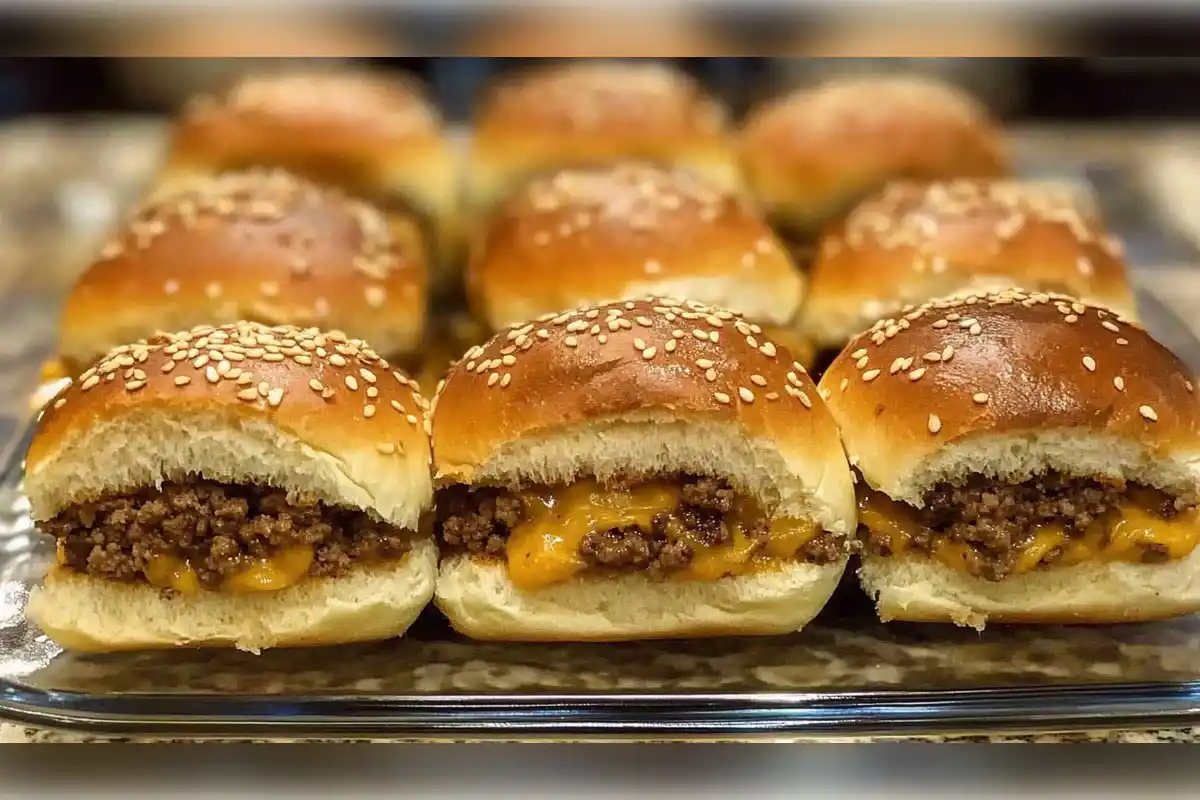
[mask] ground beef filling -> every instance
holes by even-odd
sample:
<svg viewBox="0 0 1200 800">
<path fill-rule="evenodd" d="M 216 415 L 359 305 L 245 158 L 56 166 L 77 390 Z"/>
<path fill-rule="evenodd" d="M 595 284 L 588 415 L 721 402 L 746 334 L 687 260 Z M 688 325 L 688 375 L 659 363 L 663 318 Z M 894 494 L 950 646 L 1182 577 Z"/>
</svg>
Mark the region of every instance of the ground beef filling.
<svg viewBox="0 0 1200 800">
<path fill-rule="evenodd" d="M 591 569 L 598 571 L 644 571 L 656 577 L 687 567 L 695 557 L 694 539 L 714 547 L 728 542 L 732 534 L 729 518 L 737 498 L 736 491 L 724 480 L 683 475 L 675 480 L 681 483 L 680 502 L 673 511 L 656 514 L 648 528 L 634 525 L 588 532 L 579 547 L 579 555 Z M 526 518 L 524 503 L 516 494 L 500 489 L 453 486 L 439 493 L 437 530 L 443 542 L 451 548 L 474 554 L 504 556 L 508 533 Z M 848 552 L 845 537 L 823 532 L 800 548 L 794 556 L 802 562 L 825 564 L 845 558 Z M 759 549 L 766 545 L 768 533 L 766 523 L 749 529 L 748 533 Z"/>
<path fill-rule="evenodd" d="M 58 540 L 66 567 L 105 578 L 124 581 L 144 581 L 148 560 L 156 556 L 170 556 L 185 560 L 195 572 L 201 586 L 215 589 L 228 577 L 246 568 L 252 561 L 300 544 L 314 547 L 314 559 L 308 573 L 312 576 L 338 576 L 354 562 L 370 562 L 398 558 L 410 549 L 410 534 L 358 511 L 335 508 L 319 502 L 300 499 L 290 503 L 285 492 L 269 488 L 191 480 L 70 507 L 40 527 Z"/>
<path fill-rule="evenodd" d="M 1122 502 L 1133 502 L 1164 519 L 1170 519 L 1187 509 L 1186 504 L 1161 492 L 1139 485 L 1069 477 L 1053 472 L 1020 484 L 999 484 L 976 475 L 964 485 L 939 484 L 926 495 L 924 507 L 916 512 L 923 528 L 914 534 L 913 547 L 927 553 L 940 539 L 970 544 L 978 557 L 972 560 L 972 573 L 990 580 L 1000 580 L 1011 574 L 1023 548 L 1031 542 L 1039 527 L 1048 524 L 1061 524 L 1069 537 L 1082 537 L 1092 523 L 1113 524 L 1119 518 L 1113 513 Z M 1167 560 L 1167 548 L 1159 544 L 1143 545 L 1142 562 L 1155 563 Z M 867 550 L 879 555 L 890 555 L 885 537 L 877 537 L 867 531 Z M 1040 560 L 1042 565 L 1052 564 L 1061 553 L 1058 547 Z"/>
</svg>

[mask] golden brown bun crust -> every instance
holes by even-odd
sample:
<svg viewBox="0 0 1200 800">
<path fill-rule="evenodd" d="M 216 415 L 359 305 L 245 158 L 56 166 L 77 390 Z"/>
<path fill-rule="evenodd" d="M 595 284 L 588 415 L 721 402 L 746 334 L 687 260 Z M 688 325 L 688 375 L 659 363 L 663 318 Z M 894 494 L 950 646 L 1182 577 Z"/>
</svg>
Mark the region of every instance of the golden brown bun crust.
<svg viewBox="0 0 1200 800">
<path fill-rule="evenodd" d="M 842 432 L 846 453 L 871 485 L 895 495 L 904 483 L 896 477 L 930 455 L 968 437 L 1054 431 L 1085 431 L 1141 444 L 1156 458 L 1188 459 L 1200 446 L 1200 407 L 1185 365 L 1141 328 L 1108 310 L 1085 305 L 1068 297 L 1010 291 L 931 302 L 896 318 L 884 320 L 851 341 L 823 375 L 820 388 Z"/>
<path fill-rule="evenodd" d="M 468 289 L 479 314 L 495 329 L 584 303 L 656 294 L 656 287 L 671 286 L 674 293 L 705 303 L 739 310 L 755 321 L 785 324 L 793 318 L 802 293 L 802 278 L 770 228 L 744 200 L 686 172 L 642 164 L 626 163 L 609 167 L 565 170 L 534 180 L 500 204 L 474 242 L 468 270 Z"/>
<path fill-rule="evenodd" d="M 932 79 L 912 76 L 838 78 L 774 99 L 753 112 L 744 125 L 740 143 L 744 176 L 748 187 L 771 217 L 797 233 L 812 234 L 855 201 L 893 179 L 928 180 L 1001 177 L 1010 170 L 1001 136 L 985 108 L 960 90 Z"/>
<path fill-rule="evenodd" d="M 761 328 L 728 311 L 713 309 L 691 301 L 652 298 L 593 306 L 546 317 L 496 335 L 486 345 L 471 349 L 450 371 L 434 402 L 433 447 L 438 478 L 470 482 L 472 472 L 508 442 L 587 422 L 665 408 L 680 417 L 735 423 L 750 436 L 770 441 L 791 456 L 802 450 L 809 459 L 842 461 L 835 428 L 804 369 L 793 362 L 787 351 L 762 337 Z"/>
<path fill-rule="evenodd" d="M 574 8 L 560 9 L 542 7 L 528 12 L 511 11 L 469 41 L 459 54 L 479 57 L 512 58 L 590 57 L 596 58 L 691 58 L 733 54 L 731 44 L 707 26 L 697 22 L 691 13 L 674 10 L 641 9 L 636 25 L 631 25 L 628 16 L 619 10 Z"/>
<path fill-rule="evenodd" d="M 416 348 L 423 330 L 428 277 L 418 229 L 411 223 L 386 218 L 370 206 L 280 171 L 253 170 L 200 180 L 151 198 L 104 249 L 78 282 L 67 299 L 60 325 L 61 354 L 78 365 L 92 361 L 110 348 L 163 331 L 183 330 L 200 324 L 232 322 L 243 319 L 341 329 L 372 342 L 383 353 L 396 356 Z"/>
<path fill-rule="evenodd" d="M 984 286 L 997 289 L 1015 285 L 1030 290 L 1069 294 L 1133 316 L 1136 312 L 1119 241 L 1105 231 L 1100 221 L 1078 205 L 1070 192 L 1010 182 L 957 181 L 924 185 L 908 182 L 895 182 L 857 207 L 823 238 L 812 272 L 809 299 L 805 309 L 805 330 L 823 346 L 841 346 L 849 337 L 904 305 Z"/>
<path fill-rule="evenodd" d="M 319 183 L 336 186 L 401 217 L 411 208 L 430 223 L 431 247 L 441 260 L 450 257 L 457 233 L 457 157 L 445 133 L 441 116 L 418 80 L 404 73 L 383 74 L 343 67 L 319 71 L 286 71 L 245 76 L 217 94 L 199 96 L 186 106 L 175 123 L 168 160 L 160 179 L 167 186 L 196 175 L 210 175 L 257 166 L 280 167 Z"/>
<path fill-rule="evenodd" d="M 664 65 L 617 61 L 558 64 L 536 68 L 506 79 L 488 96 L 475 117 L 468 172 L 468 203 L 475 212 L 488 208 L 529 177 L 563 167 L 605 164 L 632 158 L 686 167 L 706 176 L 724 188 L 739 188 L 740 180 L 726 110 L 686 74 Z"/>
<path fill-rule="evenodd" d="M 144 474 L 131 486 L 108 486 L 143 457 L 133 455 L 104 474 L 67 482 L 58 479 L 88 457 L 77 445 L 108 424 L 144 425 L 155 416 L 176 420 L 181 427 L 202 414 L 219 417 L 232 437 L 262 423 L 289 434 L 314 453 L 331 455 L 342 467 L 349 485 L 375 494 L 377 500 L 398 487 L 374 486 L 374 482 L 402 481 L 409 475 L 428 486 L 429 445 L 424 425 L 426 403 L 409 377 L 395 371 L 366 344 L 340 334 L 283 326 L 270 328 L 252 322 L 212 328 L 207 326 L 118 348 L 85 372 L 44 409 L 26 457 L 26 480 L 36 519 L 50 518 L 64 506 L 105 492 L 144 486 Z M 423 501 L 403 498 L 394 504 L 414 520 Z M 164 441 L 157 456 L 158 480 L 174 456 Z M 221 468 L 240 472 L 253 471 L 255 464 L 235 463 Z M 281 454 L 277 457 L 299 463 L 301 453 Z M 183 464 L 204 474 L 200 464 Z"/>
</svg>

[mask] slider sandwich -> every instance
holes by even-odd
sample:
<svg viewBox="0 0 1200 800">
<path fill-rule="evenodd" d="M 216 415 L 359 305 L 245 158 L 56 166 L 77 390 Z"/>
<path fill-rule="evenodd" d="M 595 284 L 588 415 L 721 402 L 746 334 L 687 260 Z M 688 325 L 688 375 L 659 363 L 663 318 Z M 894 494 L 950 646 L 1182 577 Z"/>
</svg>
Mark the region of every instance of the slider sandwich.
<svg viewBox="0 0 1200 800">
<path fill-rule="evenodd" d="M 846 452 L 858 475 L 860 537 L 865 541 L 860 578 L 883 620 L 949 622 L 981 629 L 988 623 L 1108 623 L 1158 619 L 1200 611 L 1200 517 L 1198 513 L 1200 410 L 1192 379 L 1182 362 L 1134 323 L 1112 311 L 1064 296 L 1009 290 L 930 302 L 882 321 L 853 340 L 822 377 L 821 390 L 841 430 Z"/>
<path fill-rule="evenodd" d="M 690 301 L 651 298 L 584 307 L 516 325 L 466 354 L 451 370 L 433 404 L 433 439 L 437 508 L 436 531 L 443 553 L 435 601 L 457 630 L 475 639 L 576 641 L 789 633 L 803 628 L 827 602 L 844 570 L 856 521 L 851 477 L 834 424 L 802 366 L 739 315 Z"/>
<path fill-rule="evenodd" d="M 588 303 L 657 295 L 678 296 L 737 311 L 766 329 L 773 342 L 786 345 L 796 359 L 808 365 L 812 353 L 793 329 L 794 318 L 804 294 L 804 279 L 771 229 L 743 198 L 683 169 L 625 162 L 609 166 L 564 169 L 532 180 L 494 209 L 471 242 L 467 271 L 467 294 L 476 316 L 495 332 L 541 315 Z"/>
<path fill-rule="evenodd" d="M 428 276 L 418 230 L 408 221 L 387 218 L 371 206 L 282 171 L 258 169 L 193 180 L 158 193 L 140 207 L 82 275 L 66 300 L 60 321 L 59 355 L 75 375 L 109 349 L 163 331 L 183 330 L 205 323 L 229 323 L 246 319 L 271 324 L 317 325 L 369 339 L 388 359 L 409 364 L 417 358 L 423 337 Z"/>
<path fill-rule="evenodd" d="M 799 244 L 811 243 L 822 230 L 861 200 L 895 178 L 928 181 L 962 178 L 997 178 L 1011 171 L 1002 135 L 987 109 L 963 91 L 932 78 L 914 76 L 865 76 L 837 78 L 775 98 L 753 111 L 745 122 L 740 137 L 740 153 L 746 184 L 774 225 Z"/>
<path fill-rule="evenodd" d="M 741 178 L 727 110 L 687 74 L 664 64 L 633 61 L 594 62 L 577 61 L 537 67 L 502 79 L 474 114 L 472 140 L 466 170 L 465 201 L 468 215 L 474 220 L 534 176 L 566 167 L 606 165 L 632 158 L 683 167 L 705 177 L 721 189 L 739 189 Z"/>
<path fill-rule="evenodd" d="M 858 206 L 823 236 L 810 276 L 810 294 L 802 315 L 802 331 L 819 350 L 818 365 L 828 364 L 849 339 L 905 305 L 962 292 L 1022 287 L 1028 290 L 1068 294 L 1090 303 L 1103 305 L 1132 318 L 1136 315 L 1135 299 L 1127 277 L 1123 249 L 1119 240 L 1108 232 L 1088 197 L 1070 187 L 1037 183 L 961 181 L 927 183 L 895 182 Z"/>
<path fill-rule="evenodd" d="M 457 234 L 457 158 L 440 115 L 421 84 L 409 75 L 380 73 L 344 68 L 319 71 L 289 71 L 245 76 L 218 93 L 198 96 L 186 105 L 175 122 L 166 164 L 159 180 L 168 185 L 257 166 L 281 168 L 365 200 L 388 214 L 417 221 L 435 267 L 436 284 L 452 281 Z"/>
<path fill-rule="evenodd" d="M 363 342 L 340 333 L 244 322 L 159 336 L 115 349 L 86 371 L 42 412 L 27 458 L 24 485 L 39 529 L 57 541 L 57 564 L 29 599 L 28 615 L 50 636 L 69 650 L 108 651 L 186 646 L 234 646 L 246 650 L 384 639 L 402 634 L 432 597 L 437 561 L 436 545 L 419 524 L 432 499 L 424 401 L 410 380 Z"/>
</svg>

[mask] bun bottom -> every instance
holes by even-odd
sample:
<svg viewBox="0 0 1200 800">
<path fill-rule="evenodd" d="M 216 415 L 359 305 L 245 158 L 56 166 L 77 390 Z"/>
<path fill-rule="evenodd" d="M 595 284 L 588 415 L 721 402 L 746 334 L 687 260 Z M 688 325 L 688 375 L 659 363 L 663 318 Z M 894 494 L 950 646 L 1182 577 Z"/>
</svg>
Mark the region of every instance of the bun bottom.
<svg viewBox="0 0 1200 800">
<path fill-rule="evenodd" d="M 881 621 L 948 622 L 982 631 L 987 623 L 1014 624 L 1113 624 L 1167 619 L 1200 611 L 1200 548 L 1184 559 L 1160 564 L 1092 563 L 1037 570 L 995 582 L 980 579 L 923 558 L 865 557 L 858 574 L 863 588 L 874 598 Z"/>
<path fill-rule="evenodd" d="M 236 595 L 207 592 L 196 595 L 167 594 L 146 584 L 126 584 L 56 569 L 30 595 L 26 613 L 43 631 L 65 649 L 84 652 L 107 652 L 185 647 L 231 647 L 256 653 L 271 647 L 300 647 L 380 640 L 403 634 L 432 598 L 437 566 L 437 549 L 432 539 L 421 539 L 399 563 L 355 568 L 342 577 L 313 579 L 275 592 Z"/>
<path fill-rule="evenodd" d="M 845 568 L 845 562 L 824 566 L 793 564 L 781 570 L 708 582 L 661 582 L 637 574 L 595 579 L 581 579 L 531 592 L 518 589 L 509 580 L 505 564 L 460 555 L 443 559 L 434 601 L 458 632 L 475 639 L 505 641 L 579 642 L 743 635 L 780 635 L 801 630 L 824 607 L 837 586 Z"/>
</svg>

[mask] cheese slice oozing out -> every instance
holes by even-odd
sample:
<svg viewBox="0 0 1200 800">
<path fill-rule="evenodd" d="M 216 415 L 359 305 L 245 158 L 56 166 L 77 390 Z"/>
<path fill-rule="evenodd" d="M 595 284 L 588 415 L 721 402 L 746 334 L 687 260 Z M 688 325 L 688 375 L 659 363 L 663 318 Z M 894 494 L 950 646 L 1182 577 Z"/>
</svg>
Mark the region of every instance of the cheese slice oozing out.
<svg viewBox="0 0 1200 800">
<path fill-rule="evenodd" d="M 674 483 L 650 482 L 619 489 L 605 488 L 595 481 L 585 480 L 562 486 L 531 489 L 520 493 L 526 512 L 526 519 L 510 531 L 506 553 L 509 579 L 521 590 L 534 590 L 569 580 L 589 569 L 578 550 L 589 532 L 631 526 L 650 530 L 655 515 L 673 512 L 680 503 L 682 487 Z M 768 568 L 794 555 L 798 549 L 821 533 L 813 522 L 794 519 L 772 520 L 767 541 L 761 549 L 748 534 L 758 517 L 753 510 L 740 503 L 726 519 L 732 529 L 727 543 L 711 546 L 696 537 L 684 535 L 695 553 L 690 565 L 670 574 L 676 580 L 712 580 Z"/>
<path fill-rule="evenodd" d="M 1031 541 L 1022 547 L 1011 574 L 1023 574 L 1037 568 L 1051 551 L 1061 547 L 1061 554 L 1053 560 L 1053 566 L 1067 566 L 1089 562 L 1140 562 L 1146 545 L 1160 545 L 1166 548 L 1168 560 L 1181 559 L 1190 554 L 1200 541 L 1200 511 L 1190 510 L 1168 520 L 1151 513 L 1134 499 L 1119 506 L 1113 517 L 1096 520 L 1087 528 L 1082 536 L 1070 537 L 1061 524 L 1046 524 L 1036 530 Z M 892 555 L 901 555 L 912 549 L 915 537 L 926 530 L 918 519 L 916 510 L 879 492 L 867 489 L 859 492 L 859 521 L 878 538 L 883 539 Z M 981 559 L 974 549 L 967 543 L 936 540 L 929 555 L 936 561 L 953 568 L 971 572 Z"/>
</svg>

